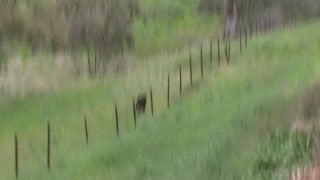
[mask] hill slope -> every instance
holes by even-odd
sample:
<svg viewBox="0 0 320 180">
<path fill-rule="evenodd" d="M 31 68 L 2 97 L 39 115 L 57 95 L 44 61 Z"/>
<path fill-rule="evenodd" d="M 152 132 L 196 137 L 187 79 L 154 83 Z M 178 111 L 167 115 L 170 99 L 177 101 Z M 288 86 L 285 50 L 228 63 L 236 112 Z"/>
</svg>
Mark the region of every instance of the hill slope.
<svg viewBox="0 0 320 180">
<path fill-rule="evenodd" d="M 0 179 L 9 179 L 14 177 L 13 166 L 12 143 L 13 133 L 17 130 L 21 143 L 21 179 L 186 179 L 238 179 L 246 174 L 253 160 L 252 154 L 258 141 L 270 128 L 291 122 L 286 113 L 290 107 L 290 99 L 317 80 L 320 72 L 319 31 L 320 24 L 316 23 L 270 34 L 251 41 L 241 57 L 234 51 L 231 66 L 224 66 L 205 76 L 201 83 L 195 85 L 198 89 L 192 88 L 184 93 L 183 98 L 178 99 L 177 90 L 173 90 L 174 102 L 169 110 L 165 110 L 165 91 L 166 73 L 156 71 L 159 66 L 158 62 L 146 63 L 141 68 L 148 68 L 151 75 L 140 74 L 138 69 L 127 79 L 109 79 L 103 82 L 93 82 L 84 86 L 49 94 L 17 100 L 1 107 L 0 136 Z M 139 120 L 137 132 L 132 128 L 131 97 L 142 89 L 148 89 L 148 82 L 159 82 L 154 87 L 156 116 L 151 118 L 149 114 Z M 52 172 L 48 174 L 45 165 L 46 135 L 46 122 L 48 118 L 52 124 Z M 176 72 L 176 64 L 186 63 L 187 52 L 178 57 L 171 58 L 162 65 L 172 72 Z M 119 105 L 121 131 L 119 138 L 115 137 L 113 107 L 115 100 Z M 89 120 L 90 141 L 88 148 L 84 142 L 83 117 L 85 113 Z M 187 79 L 187 66 L 182 76 Z M 199 71 L 195 69 L 196 79 L 199 79 Z M 141 83 L 141 77 L 145 78 Z"/>
</svg>

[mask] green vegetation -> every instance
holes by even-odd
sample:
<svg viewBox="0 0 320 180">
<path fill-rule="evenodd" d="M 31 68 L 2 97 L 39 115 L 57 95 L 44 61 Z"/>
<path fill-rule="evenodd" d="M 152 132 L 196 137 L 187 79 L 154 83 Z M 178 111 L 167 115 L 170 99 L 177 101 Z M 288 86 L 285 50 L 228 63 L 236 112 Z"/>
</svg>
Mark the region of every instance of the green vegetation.
<svg viewBox="0 0 320 180">
<path fill-rule="evenodd" d="M 271 133 L 265 142 L 261 144 L 258 150 L 253 168 L 253 174 L 261 178 L 268 179 L 273 179 L 284 173 L 280 170 L 288 169 L 294 167 L 294 165 L 300 165 L 307 160 L 311 161 L 311 155 L 312 141 L 311 137 L 302 132 L 295 132 L 288 130 L 278 130 Z"/>
<path fill-rule="evenodd" d="M 147 26 L 143 26 L 143 20 L 138 19 L 135 23 L 135 33 L 136 41 L 135 54 L 139 57 L 149 57 L 155 53 L 168 52 L 172 52 L 175 50 L 181 50 L 176 47 L 191 46 L 195 44 L 200 44 L 201 41 L 207 38 L 212 36 L 213 33 L 219 34 L 218 31 L 221 27 L 217 21 L 217 19 L 212 16 L 186 15 L 181 19 L 173 20 L 170 22 L 166 22 L 166 20 L 158 19 L 149 22 Z"/>
<path fill-rule="evenodd" d="M 0 107 L 0 179 L 13 179 L 13 133 L 18 132 L 20 147 L 20 179 L 183 179 L 250 179 L 250 168 L 255 164 L 256 145 L 273 127 L 284 126 L 291 121 L 291 99 L 317 80 L 320 71 L 319 56 L 319 23 L 282 31 L 274 32 L 266 36 L 249 41 L 249 46 L 241 56 L 234 50 L 232 56 L 232 64 L 218 69 L 215 63 L 213 72 L 209 74 L 208 63 L 208 53 L 205 53 L 205 79 L 190 89 L 188 83 L 188 67 L 183 68 L 184 98 L 178 98 L 177 72 L 176 65 L 182 63 L 187 64 L 188 52 L 183 50 L 179 56 L 170 56 L 157 61 L 142 62 L 128 77 L 110 77 L 102 81 L 89 82 L 85 84 L 54 92 L 14 100 Z M 131 105 L 133 96 L 142 91 L 148 91 L 150 85 L 154 88 L 155 117 L 151 117 L 149 113 L 139 120 L 137 132 L 134 131 Z M 52 172 L 48 173 L 46 169 L 46 123 L 48 119 L 52 125 Z M 168 70 L 172 76 L 172 105 L 170 110 L 166 110 L 166 77 Z M 120 115 L 120 138 L 116 137 L 114 126 L 114 102 L 118 103 Z M 88 117 L 90 145 L 86 147 L 83 130 L 83 115 Z M 196 82 L 200 82 L 199 71 L 195 65 L 194 73 Z M 233 48 L 237 47 L 239 42 L 234 42 Z M 199 64 L 196 58 L 193 63 Z M 198 51 L 198 45 L 193 51 Z M 194 52 L 194 58 L 199 54 Z M 207 45 L 204 52 L 208 52 Z"/>
<path fill-rule="evenodd" d="M 140 2 L 141 10 L 146 15 L 136 18 L 134 25 L 134 36 L 136 40 L 136 44 L 134 53 L 139 57 L 143 57 L 165 52 L 171 52 L 175 50 L 180 50 L 186 46 L 190 47 L 195 45 L 195 43 L 199 43 L 205 39 L 214 35 L 218 36 L 222 30 L 222 26 L 217 16 L 202 14 L 197 11 L 197 0 L 182 0 L 170 1 L 166 0 L 162 1 L 144 0 Z"/>
</svg>

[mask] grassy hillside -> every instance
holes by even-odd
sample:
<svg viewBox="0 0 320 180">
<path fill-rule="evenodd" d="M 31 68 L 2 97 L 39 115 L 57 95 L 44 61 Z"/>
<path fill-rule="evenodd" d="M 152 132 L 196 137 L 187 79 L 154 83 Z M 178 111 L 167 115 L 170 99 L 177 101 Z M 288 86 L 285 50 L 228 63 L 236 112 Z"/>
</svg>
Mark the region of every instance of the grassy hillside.
<svg viewBox="0 0 320 180">
<path fill-rule="evenodd" d="M 103 81 L 90 82 L 80 86 L 38 96 L 29 96 L 1 106 L 0 115 L 0 179 L 14 179 L 13 134 L 17 131 L 20 142 L 20 167 L 21 179 L 216 179 L 237 179 L 245 177 L 254 160 L 253 155 L 257 142 L 273 127 L 287 124 L 291 120 L 289 115 L 291 99 L 317 80 L 320 72 L 319 31 L 320 23 L 272 33 L 251 41 L 241 57 L 237 51 L 233 51 L 231 65 L 217 68 L 215 63 L 214 71 L 208 74 L 208 53 L 205 54 L 205 79 L 190 89 L 187 81 L 189 76 L 187 64 L 188 51 L 183 51 L 178 55 L 163 57 L 158 61 L 143 62 L 137 65 L 128 77 L 110 77 Z M 138 130 L 134 132 L 131 109 L 132 97 L 143 91 L 147 91 L 151 85 L 154 89 L 155 117 L 151 117 L 149 113 L 138 121 Z M 52 172 L 48 173 L 46 169 L 46 120 L 50 120 L 52 127 Z M 172 76 L 172 105 L 170 110 L 166 110 L 166 77 L 169 71 Z M 178 98 L 177 69 L 178 64 L 185 64 L 183 71 L 184 83 L 184 91 L 183 98 Z M 118 104 L 120 115 L 120 138 L 116 137 L 114 126 L 114 102 Z M 85 143 L 83 129 L 83 115 L 88 117 L 90 140 L 88 147 Z M 195 66 L 195 81 L 200 82 L 199 67 Z M 198 57 L 198 47 L 194 47 L 193 55 Z M 239 43 L 234 43 L 232 47 L 236 47 Z M 198 65 L 198 58 L 193 62 Z"/>
</svg>

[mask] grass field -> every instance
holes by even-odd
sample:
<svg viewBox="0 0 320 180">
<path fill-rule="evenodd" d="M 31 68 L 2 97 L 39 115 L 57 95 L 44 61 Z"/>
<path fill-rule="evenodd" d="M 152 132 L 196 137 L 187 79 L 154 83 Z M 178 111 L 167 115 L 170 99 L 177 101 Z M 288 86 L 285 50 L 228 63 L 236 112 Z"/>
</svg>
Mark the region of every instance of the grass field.
<svg viewBox="0 0 320 180">
<path fill-rule="evenodd" d="M 215 62 L 213 70 L 209 75 L 208 60 L 208 46 L 205 46 L 205 78 L 200 81 L 199 62 L 199 47 L 193 47 L 195 85 L 190 89 L 188 78 L 188 49 L 171 56 L 160 57 L 158 61 L 144 61 L 136 65 L 129 76 L 115 77 L 90 82 L 74 87 L 40 95 L 16 99 L 2 106 L 0 112 L 0 179 L 14 179 L 13 134 L 17 131 L 20 144 L 20 179 L 217 179 L 248 179 L 249 170 L 254 160 L 253 156 L 257 144 L 273 127 L 284 126 L 290 122 L 291 105 L 292 99 L 317 80 L 320 73 L 319 22 L 279 31 L 251 40 L 241 56 L 235 49 L 232 54 L 231 66 L 224 65 L 218 69 Z M 148 113 L 138 121 L 138 127 L 136 133 L 134 130 L 131 105 L 132 97 L 143 91 L 148 91 L 150 86 L 154 88 L 155 117 L 151 117 L 148 103 Z M 52 133 L 52 170 L 49 174 L 46 169 L 46 123 L 49 119 L 51 123 Z M 166 83 L 168 71 L 172 77 L 171 108 L 166 110 Z M 183 66 L 184 90 L 183 99 L 178 96 L 178 67 L 181 63 Z M 114 125 L 114 102 L 118 103 L 120 123 L 120 138 L 116 137 Z M 89 127 L 89 146 L 85 144 L 83 125 L 83 115 L 87 116 Z M 239 43 L 235 42 L 231 48 L 237 47 Z"/>
</svg>

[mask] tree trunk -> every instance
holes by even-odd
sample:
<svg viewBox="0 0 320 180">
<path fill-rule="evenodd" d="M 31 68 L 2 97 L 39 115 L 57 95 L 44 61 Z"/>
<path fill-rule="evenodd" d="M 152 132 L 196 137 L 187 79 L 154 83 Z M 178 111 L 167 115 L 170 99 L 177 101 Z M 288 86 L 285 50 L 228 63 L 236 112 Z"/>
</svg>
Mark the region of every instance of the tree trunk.
<svg viewBox="0 0 320 180">
<path fill-rule="evenodd" d="M 234 37 L 235 33 L 236 33 L 236 29 L 238 20 L 238 12 L 236 2 L 235 0 L 224 0 L 224 14 L 225 22 L 224 33 L 224 37 L 225 39 L 229 39 L 233 37 Z"/>
</svg>

